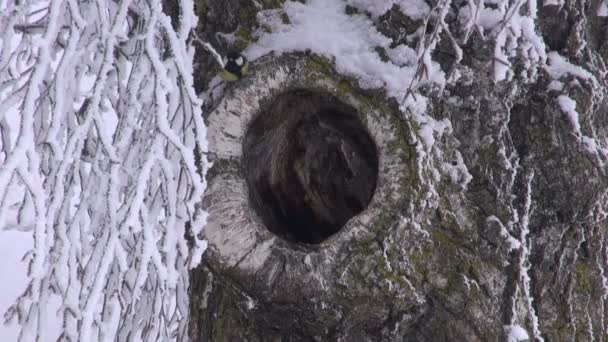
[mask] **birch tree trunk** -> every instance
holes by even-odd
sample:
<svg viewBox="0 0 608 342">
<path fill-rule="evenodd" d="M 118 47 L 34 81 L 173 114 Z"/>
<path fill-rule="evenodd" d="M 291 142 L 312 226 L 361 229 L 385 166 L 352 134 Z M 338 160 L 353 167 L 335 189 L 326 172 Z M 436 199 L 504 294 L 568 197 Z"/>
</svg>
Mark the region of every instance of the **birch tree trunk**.
<svg viewBox="0 0 608 342">
<path fill-rule="evenodd" d="M 250 76 L 219 87 L 213 71 L 196 74 L 198 88 L 207 94 L 206 110 L 210 157 L 214 163 L 207 176 L 209 186 L 202 202 L 210 217 L 201 237 L 209 241 L 201 265 L 190 274 L 190 337 L 195 341 L 489 341 L 505 340 L 586 341 L 607 339 L 606 217 L 608 202 L 607 156 L 608 98 L 608 17 L 599 15 L 603 5 L 597 0 L 568 0 L 553 3 L 511 1 L 473 4 L 465 1 L 429 2 L 430 14 L 418 21 L 409 17 L 396 5 L 376 18 L 352 0 L 344 10 L 351 17 L 368 16 L 378 30 L 396 46 L 405 45 L 419 52 L 414 87 L 403 89 L 403 95 L 429 99 L 424 114 L 415 114 L 383 88 L 363 89 L 354 77 L 338 72 L 333 60 L 308 51 L 269 54 L 252 61 Z M 282 1 L 200 0 L 198 6 L 200 38 L 216 46 L 221 53 L 254 45 L 265 26 L 258 21 L 275 12 L 289 26 L 289 13 L 281 11 Z M 426 50 L 448 79 L 443 87 L 424 81 Z M 493 9 L 504 14 L 492 29 L 463 19 L 465 6 L 481 18 Z M 203 50 L 198 54 L 200 70 L 217 70 L 211 56 Z M 309 114 L 320 119 L 305 135 L 298 124 Z M 308 153 L 326 157 L 325 168 L 317 169 Z M 349 154 L 330 144 L 334 138 L 353 148 Z M 529 26 L 516 26 L 512 18 L 520 15 Z M 332 115 L 342 118 L 334 125 L 323 120 Z M 358 139 L 357 124 L 366 132 Z M 366 151 L 370 138 L 376 149 Z"/>
</svg>

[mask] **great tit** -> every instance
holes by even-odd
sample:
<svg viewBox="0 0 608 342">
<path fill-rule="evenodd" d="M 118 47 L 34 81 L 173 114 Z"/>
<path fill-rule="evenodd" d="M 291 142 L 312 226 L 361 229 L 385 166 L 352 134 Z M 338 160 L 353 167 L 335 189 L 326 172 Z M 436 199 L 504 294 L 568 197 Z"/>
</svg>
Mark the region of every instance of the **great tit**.
<svg viewBox="0 0 608 342">
<path fill-rule="evenodd" d="M 235 52 L 229 52 L 226 57 L 224 68 L 221 74 L 221 78 L 227 81 L 235 81 L 241 78 L 248 73 L 249 64 L 246 58 L 242 54 Z"/>
</svg>

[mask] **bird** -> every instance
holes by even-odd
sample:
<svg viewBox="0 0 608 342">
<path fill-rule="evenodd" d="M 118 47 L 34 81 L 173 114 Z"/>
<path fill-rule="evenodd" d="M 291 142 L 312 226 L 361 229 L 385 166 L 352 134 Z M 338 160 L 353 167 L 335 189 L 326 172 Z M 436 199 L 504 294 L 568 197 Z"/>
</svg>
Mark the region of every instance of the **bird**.
<svg viewBox="0 0 608 342">
<path fill-rule="evenodd" d="M 236 81 L 240 79 L 248 73 L 249 69 L 249 64 L 245 56 L 237 52 L 229 52 L 226 56 L 224 68 L 220 76 L 226 81 Z"/>
</svg>

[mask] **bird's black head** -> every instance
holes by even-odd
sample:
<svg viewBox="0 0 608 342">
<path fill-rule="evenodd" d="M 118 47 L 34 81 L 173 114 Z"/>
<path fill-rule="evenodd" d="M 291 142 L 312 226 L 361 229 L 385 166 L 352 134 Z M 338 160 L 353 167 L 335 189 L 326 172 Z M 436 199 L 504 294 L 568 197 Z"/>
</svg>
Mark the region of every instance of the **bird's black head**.
<svg viewBox="0 0 608 342">
<path fill-rule="evenodd" d="M 240 77 L 242 76 L 242 69 L 247 62 L 247 59 L 241 54 L 237 52 L 231 51 L 226 56 L 226 63 L 224 68 L 229 72 Z"/>
</svg>

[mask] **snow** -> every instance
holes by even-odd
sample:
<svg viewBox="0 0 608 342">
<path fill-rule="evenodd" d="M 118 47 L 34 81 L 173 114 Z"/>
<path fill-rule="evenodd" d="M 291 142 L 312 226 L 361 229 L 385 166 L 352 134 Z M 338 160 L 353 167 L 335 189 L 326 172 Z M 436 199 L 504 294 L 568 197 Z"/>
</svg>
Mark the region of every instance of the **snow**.
<svg viewBox="0 0 608 342">
<path fill-rule="evenodd" d="M 548 88 L 549 90 L 553 90 L 560 91 L 560 93 L 563 89 L 564 85 L 563 83 L 559 81 L 554 80 L 549 83 Z"/>
<path fill-rule="evenodd" d="M 602 1 L 602 3 L 601 1 L 597 11 L 597 15 L 601 17 L 608 17 L 608 2 L 606 2 L 606 0 Z"/>
<path fill-rule="evenodd" d="M 594 138 L 583 134 L 580 123 L 579 114 L 576 109 L 576 102 L 568 96 L 560 95 L 556 99 L 562 112 L 566 114 L 570 123 L 573 128 L 573 132 L 586 151 L 592 154 L 596 154 L 608 156 L 608 151 L 604 145 L 600 143 Z"/>
<path fill-rule="evenodd" d="M 510 60 L 517 57 L 525 68 L 519 75 L 523 81 L 534 81 L 537 76 L 537 67 L 543 65 L 547 60 L 546 47 L 542 38 L 536 31 L 537 8 L 535 1 L 517 1 L 510 3 L 509 7 L 505 7 L 508 3 L 499 1 L 497 9 L 490 9 L 483 7 L 479 7 L 471 2 L 469 4 L 470 10 L 461 10 L 460 15 L 465 27 L 470 30 L 471 26 L 479 25 L 495 37 L 494 58 L 492 62 L 494 77 L 495 81 L 510 80 L 515 76 Z M 527 3 L 527 9 L 522 10 L 523 3 Z"/>
<path fill-rule="evenodd" d="M 492 215 L 486 218 L 486 224 L 495 223 L 499 226 L 500 230 L 499 234 L 504 238 L 505 238 L 507 243 L 509 247 L 509 251 L 521 248 L 521 242 L 517 239 L 511 234 L 509 230 L 496 216 Z"/>
<path fill-rule="evenodd" d="M 437 132 L 439 137 L 443 134 L 447 129 L 451 130 L 451 125 L 447 119 L 439 121 L 434 119 L 429 116 L 422 116 L 418 118 L 421 124 L 419 132 L 419 136 L 424 144 L 429 150 L 435 143 L 435 132 Z"/>
<path fill-rule="evenodd" d="M 526 330 L 519 325 L 511 325 L 506 327 L 508 334 L 507 341 L 509 342 L 513 342 L 526 341 L 530 338 Z"/>
<path fill-rule="evenodd" d="M 503 18 L 503 14 L 497 9 L 486 7 L 480 8 L 476 11 L 478 5 L 472 3 L 465 6 L 460 9 L 458 17 L 461 24 L 466 24 L 469 20 L 473 20 L 483 28 L 487 30 L 490 30 L 498 26 Z"/>
<path fill-rule="evenodd" d="M 524 298 L 527 305 L 528 311 L 532 326 L 532 329 L 535 341 L 543 342 L 544 340 L 541 335 L 539 319 L 533 304 L 534 301 L 531 288 L 530 267 L 529 257 L 530 259 L 532 245 L 529 241 L 528 236 L 530 232 L 529 222 L 532 209 L 532 181 L 534 177 L 534 172 L 532 172 L 527 176 L 528 180 L 526 188 L 526 194 L 523 211 L 520 221 L 521 234 L 520 237 L 521 248 L 520 267 L 520 280 L 522 284 Z"/>
<path fill-rule="evenodd" d="M 559 105 L 561 109 L 567 116 L 574 130 L 574 134 L 581 135 L 581 127 L 579 121 L 578 113 L 576 111 L 576 102 L 570 98 L 564 95 L 560 95 L 557 99 Z"/>
<path fill-rule="evenodd" d="M 295 51 L 303 51 L 308 50 L 331 59 L 335 58 L 335 65 L 338 72 L 356 78 L 363 88 L 385 88 L 389 97 L 401 98 L 415 76 L 418 57 L 410 48 L 404 47 L 390 48 L 391 41 L 376 30 L 373 22 L 363 15 L 346 15 L 344 2 L 335 0 L 309 0 L 306 5 L 299 2 L 286 2 L 283 9 L 290 19 L 291 24 L 286 24 L 272 16 L 259 15 L 258 19 L 271 28 L 272 33 L 263 34 L 258 41 L 246 50 L 246 58 L 254 60 L 272 51 L 276 53 L 285 53 Z M 430 69 L 428 79 L 439 84 L 445 84 L 445 77 L 436 62 L 428 61 Z M 376 46 L 384 48 L 392 61 L 383 62 L 375 50 Z M 420 111 L 424 111 L 424 102 L 418 103 Z M 373 2 L 378 4 L 383 2 Z"/>
<path fill-rule="evenodd" d="M 414 20 L 421 20 L 430 12 L 430 8 L 427 3 L 421 0 L 381 0 L 383 1 L 375 0 L 347 0 L 348 4 L 359 9 L 370 13 L 374 19 L 375 19 L 384 14 L 395 5 L 398 5 L 402 13 Z"/>
<path fill-rule="evenodd" d="M 468 184 L 472 179 L 472 176 L 469 172 L 459 151 L 455 151 L 451 161 L 447 162 L 442 162 L 439 168 L 445 176 L 446 175 L 453 184 L 457 184 L 464 190 L 467 188 Z M 441 157 L 442 155 L 441 151 L 436 151 L 435 154 Z"/>
<path fill-rule="evenodd" d="M 559 80 L 567 75 L 571 75 L 578 78 L 589 82 L 593 85 L 597 87 L 599 84 L 596 78 L 589 72 L 583 68 L 579 66 L 573 64 L 569 62 L 562 56 L 558 52 L 552 51 L 547 54 L 547 65 L 544 66 L 545 69 L 554 80 Z"/>
<path fill-rule="evenodd" d="M 387 54 L 392 62 L 397 65 L 402 66 L 412 66 L 412 63 L 417 60 L 417 56 L 415 50 L 405 45 L 400 45 L 392 49 L 387 49 Z"/>
<path fill-rule="evenodd" d="M 544 0 L 543 5 L 544 6 L 555 6 L 562 7 L 564 4 L 564 0 Z"/>
</svg>

